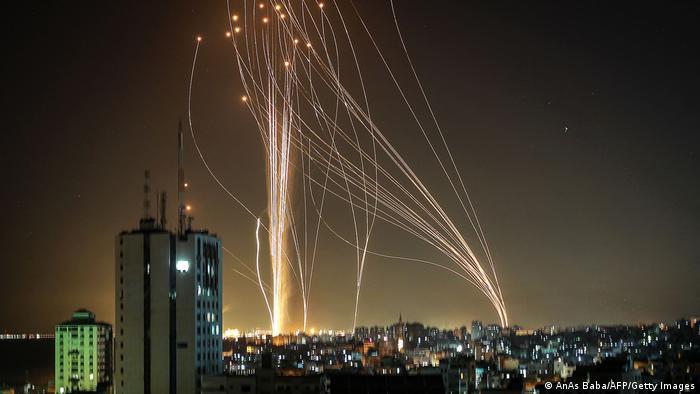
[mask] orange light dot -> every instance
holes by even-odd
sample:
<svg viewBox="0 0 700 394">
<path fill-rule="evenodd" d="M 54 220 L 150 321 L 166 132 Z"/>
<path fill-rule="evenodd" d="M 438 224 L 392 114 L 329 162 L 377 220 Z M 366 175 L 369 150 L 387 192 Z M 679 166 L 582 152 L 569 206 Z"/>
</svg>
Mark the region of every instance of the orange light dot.
<svg viewBox="0 0 700 394">
<path fill-rule="evenodd" d="M 184 183 L 184 187 L 188 187 L 188 183 Z"/>
<path fill-rule="evenodd" d="M 266 6 L 262 3 L 260 3 L 259 6 L 260 9 L 264 8 Z"/>
<path fill-rule="evenodd" d="M 294 39 L 293 43 L 294 41 L 294 44 L 298 44 L 299 42 L 299 40 L 298 39 Z"/>
<path fill-rule="evenodd" d="M 192 206 L 191 205 L 187 205 L 186 208 L 187 211 L 191 211 L 192 210 Z"/>
<path fill-rule="evenodd" d="M 242 96 L 242 100 L 243 102 L 247 102 L 248 99 L 247 96 Z"/>
<path fill-rule="evenodd" d="M 235 33 L 239 33 L 241 29 L 240 27 L 235 27 L 234 29 Z"/>
<path fill-rule="evenodd" d="M 324 7 L 324 3 L 319 3 L 319 7 L 322 8 Z"/>
<path fill-rule="evenodd" d="M 289 61 L 285 61 L 284 64 L 285 66 L 289 66 L 290 65 Z"/>
<path fill-rule="evenodd" d="M 233 15 L 232 18 L 233 21 L 237 21 L 238 19 L 238 15 Z"/>
<path fill-rule="evenodd" d="M 286 18 L 286 15 L 285 14 L 281 14 L 280 17 L 282 19 Z"/>
<path fill-rule="evenodd" d="M 263 23 L 267 23 L 268 22 L 268 18 L 266 17 L 262 19 Z"/>
<path fill-rule="evenodd" d="M 201 36 L 197 36 L 197 38 L 196 38 L 198 42 L 201 42 L 202 41 L 202 37 Z"/>
<path fill-rule="evenodd" d="M 281 6 L 280 5 L 276 5 L 275 8 L 276 10 L 280 10 L 281 8 Z"/>
<path fill-rule="evenodd" d="M 225 33 L 226 37 L 231 37 L 231 32 L 228 31 Z"/>
<path fill-rule="evenodd" d="M 310 48 L 312 46 L 311 43 L 307 43 L 306 46 Z"/>
</svg>

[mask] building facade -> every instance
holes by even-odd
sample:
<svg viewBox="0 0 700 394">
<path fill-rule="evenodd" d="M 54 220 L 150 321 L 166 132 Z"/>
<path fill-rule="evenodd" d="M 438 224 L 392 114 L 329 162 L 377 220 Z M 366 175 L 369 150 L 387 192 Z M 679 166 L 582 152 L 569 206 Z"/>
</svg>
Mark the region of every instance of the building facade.
<svg viewBox="0 0 700 394">
<path fill-rule="evenodd" d="M 201 374 L 217 374 L 222 372 L 222 263 L 221 240 L 205 231 L 186 230 L 176 233 L 167 230 L 153 219 L 145 216 L 137 229 L 120 233 L 115 241 L 115 301 L 115 371 L 114 385 L 116 394 L 198 394 Z"/>
<path fill-rule="evenodd" d="M 477 341 L 481 340 L 484 333 L 482 321 L 474 321 L 472 322 L 471 331 L 471 339 L 475 341 Z"/>
<path fill-rule="evenodd" d="M 79 310 L 72 314 L 72 319 L 55 326 L 55 383 L 56 393 L 89 392 L 95 392 L 110 385 L 112 374 L 112 327 L 106 323 L 97 322 L 93 313 L 86 310 Z"/>
</svg>

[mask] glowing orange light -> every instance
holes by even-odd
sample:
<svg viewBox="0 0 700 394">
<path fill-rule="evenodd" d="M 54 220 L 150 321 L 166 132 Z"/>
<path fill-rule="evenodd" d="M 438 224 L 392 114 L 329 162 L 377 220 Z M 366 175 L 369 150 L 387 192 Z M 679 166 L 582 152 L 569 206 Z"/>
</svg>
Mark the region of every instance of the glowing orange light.
<svg viewBox="0 0 700 394">
<path fill-rule="evenodd" d="M 237 21 L 238 19 L 238 15 L 233 15 L 232 18 L 233 21 Z"/>
<path fill-rule="evenodd" d="M 228 31 L 225 33 L 226 37 L 231 37 L 231 32 Z"/>
<path fill-rule="evenodd" d="M 285 14 L 281 14 L 280 17 L 282 19 L 286 18 L 286 15 Z"/>
<path fill-rule="evenodd" d="M 235 33 L 239 33 L 241 29 L 239 28 L 241 27 L 235 27 L 234 29 Z"/>
<path fill-rule="evenodd" d="M 324 3 L 319 3 L 319 7 L 322 8 L 324 7 Z"/>
<path fill-rule="evenodd" d="M 290 65 L 289 61 L 285 61 L 284 64 L 285 66 L 289 66 Z"/>
<path fill-rule="evenodd" d="M 263 23 L 267 23 L 268 22 L 268 18 L 266 17 L 262 19 Z"/>
<path fill-rule="evenodd" d="M 243 102 L 246 102 L 248 100 L 247 96 L 242 96 L 242 98 L 241 98 Z"/>
<path fill-rule="evenodd" d="M 280 10 L 281 8 L 281 6 L 280 5 L 276 5 L 275 8 L 276 10 Z"/>
<path fill-rule="evenodd" d="M 312 46 L 311 43 L 307 43 L 306 46 L 310 48 Z"/>
<path fill-rule="evenodd" d="M 299 42 L 299 40 L 298 39 L 294 39 L 293 43 L 294 41 L 294 44 L 298 44 Z"/>
<path fill-rule="evenodd" d="M 260 3 L 259 6 L 260 9 L 264 8 L 265 5 L 262 3 Z"/>
<path fill-rule="evenodd" d="M 188 183 L 184 183 L 184 187 L 188 187 Z"/>
<path fill-rule="evenodd" d="M 201 42 L 202 41 L 202 37 L 201 36 L 197 36 L 197 38 L 196 38 L 198 42 Z"/>
<path fill-rule="evenodd" d="M 186 208 L 187 211 L 191 211 L 192 210 L 192 206 L 191 205 L 187 205 Z"/>
</svg>

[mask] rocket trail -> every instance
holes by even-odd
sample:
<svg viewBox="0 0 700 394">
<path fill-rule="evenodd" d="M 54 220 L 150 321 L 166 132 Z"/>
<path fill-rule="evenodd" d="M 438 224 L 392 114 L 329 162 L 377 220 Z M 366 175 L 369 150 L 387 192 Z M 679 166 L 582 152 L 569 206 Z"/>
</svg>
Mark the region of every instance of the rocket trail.
<svg viewBox="0 0 700 394">
<path fill-rule="evenodd" d="M 294 281 L 301 296 L 304 330 L 308 320 L 311 289 L 321 229 L 327 229 L 354 249 L 355 281 L 353 331 L 358 320 L 362 281 L 368 256 L 386 257 L 435 267 L 461 278 L 479 290 L 492 304 L 503 326 L 508 325 L 508 315 L 492 255 L 475 208 L 423 85 L 407 49 L 392 0 L 390 23 L 394 26 L 403 55 L 403 71 L 412 77 L 420 94 L 417 101 L 410 97 L 396 75 L 400 70 L 390 65 L 377 40 L 353 3 L 349 5 L 352 12 L 344 16 L 340 2 L 330 1 L 325 4 L 309 0 L 241 1 L 234 12 L 227 0 L 228 38 L 231 42 L 244 92 L 241 101 L 249 110 L 257 126 L 266 155 L 268 201 L 266 226 L 217 179 L 195 142 L 196 148 L 209 173 L 228 194 L 257 220 L 256 239 L 257 243 L 256 276 L 270 314 L 272 332 L 275 336 L 285 329 L 284 317 L 288 315 L 287 302 Z M 382 110 L 381 105 L 370 105 L 361 62 L 356 51 L 359 36 L 369 41 L 400 100 L 424 141 L 427 150 L 440 168 L 443 177 L 459 204 L 465 223 L 450 215 L 439 198 L 373 120 L 372 114 Z M 378 222 L 393 226 L 440 252 L 444 260 L 428 261 L 369 249 Z M 260 275 L 259 236 L 260 226 L 267 230 L 270 249 L 271 296 L 269 301 Z M 346 205 L 351 222 L 350 235 L 345 234 L 324 212 L 329 198 Z M 301 188 L 294 193 L 293 180 L 297 180 Z"/>
<path fill-rule="evenodd" d="M 188 88 L 188 123 L 192 139 L 196 150 L 202 162 L 209 173 L 212 177 L 223 190 L 252 216 L 255 217 L 250 209 L 225 187 L 211 169 L 200 148 L 196 139 L 192 122 L 192 89 L 199 48 L 203 38 L 199 35 L 196 39 L 196 44 L 193 59 Z M 259 237 L 260 221 L 258 217 L 256 229 L 256 272 L 254 272 L 231 252 L 228 249 L 224 248 L 226 252 L 235 258 L 254 275 L 257 281 L 251 277 L 235 269 L 233 271 L 259 286 L 267 307 L 270 316 L 270 320 L 274 321 L 270 307 L 266 290 L 272 292 L 274 291 L 269 285 L 262 280 L 259 270 Z"/>
</svg>

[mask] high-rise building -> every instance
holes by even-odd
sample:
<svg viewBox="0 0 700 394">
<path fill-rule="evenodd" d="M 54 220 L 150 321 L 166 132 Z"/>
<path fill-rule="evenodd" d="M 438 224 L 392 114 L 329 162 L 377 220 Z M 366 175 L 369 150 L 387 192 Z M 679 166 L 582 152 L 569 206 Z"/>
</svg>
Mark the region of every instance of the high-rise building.
<svg viewBox="0 0 700 394">
<path fill-rule="evenodd" d="M 221 240 L 205 231 L 186 230 L 181 236 L 153 225 L 153 220 L 142 220 L 139 229 L 121 233 L 116 239 L 116 274 L 115 393 L 159 393 L 193 394 L 197 391 L 200 375 L 222 373 L 222 330 Z"/>
<path fill-rule="evenodd" d="M 502 329 L 500 325 L 496 324 L 489 324 L 486 329 L 486 339 L 490 341 L 492 341 L 499 337 L 500 337 Z"/>
<path fill-rule="evenodd" d="M 55 331 L 55 383 L 56 393 L 93 392 L 106 388 L 110 384 L 112 373 L 112 327 L 106 323 L 96 322 L 94 313 L 82 309 L 74 312 L 71 319 L 56 326 Z"/>
<path fill-rule="evenodd" d="M 192 230 L 191 219 L 186 217 L 187 207 L 183 204 L 184 176 L 181 165 L 182 149 L 182 134 L 180 130 L 178 143 L 180 154 L 178 177 L 178 223 L 176 232 L 165 228 L 165 197 L 160 198 L 160 221 L 149 216 L 149 181 L 147 172 L 144 190 L 144 212 L 138 228 L 120 233 L 115 241 L 115 301 L 115 372 L 114 385 L 116 394 L 199 394 L 200 377 L 205 374 L 218 374 L 223 372 L 222 357 L 222 256 L 221 240 L 204 230 Z"/>
<path fill-rule="evenodd" d="M 481 340 L 484 334 L 483 325 L 481 321 L 473 321 L 472 323 L 471 330 L 471 334 L 472 340 L 477 341 Z"/>
</svg>

